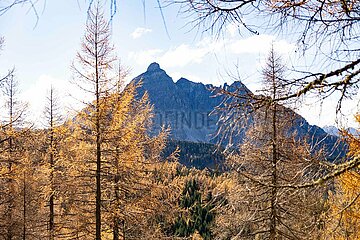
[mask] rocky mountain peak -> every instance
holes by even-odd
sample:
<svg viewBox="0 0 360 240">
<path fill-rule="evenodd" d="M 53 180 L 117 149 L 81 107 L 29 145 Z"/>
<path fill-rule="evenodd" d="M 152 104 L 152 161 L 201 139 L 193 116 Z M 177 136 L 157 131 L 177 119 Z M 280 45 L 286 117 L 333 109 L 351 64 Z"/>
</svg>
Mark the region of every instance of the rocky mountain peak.
<svg viewBox="0 0 360 240">
<path fill-rule="evenodd" d="M 141 74 L 134 79 L 135 82 L 142 81 L 143 86 L 144 85 L 145 89 L 152 88 L 160 90 L 167 88 L 169 91 L 169 88 L 173 88 L 176 86 L 175 85 L 171 77 L 167 75 L 167 73 L 162 69 L 161 69 L 159 64 L 155 62 L 153 62 L 148 66 L 147 71 Z"/>
<path fill-rule="evenodd" d="M 179 80 L 178 79 L 176 83 L 182 84 L 185 83 L 189 84 L 189 83 L 192 84 L 190 83 L 194 83 L 189 80 L 185 78 L 181 77 Z"/>
<path fill-rule="evenodd" d="M 147 72 L 151 72 L 161 70 L 160 65 L 158 63 L 154 62 L 150 64 L 147 69 Z"/>
<path fill-rule="evenodd" d="M 146 92 L 149 94 L 149 100 L 154 106 L 154 111 L 155 115 L 153 129 L 154 134 L 159 132 L 162 126 L 171 126 L 170 138 L 182 141 L 187 141 L 209 143 L 216 143 L 218 139 L 215 137 L 219 127 L 218 123 L 220 116 L 215 114 L 209 114 L 217 107 L 223 103 L 224 97 L 213 94 L 219 87 L 193 82 L 185 78 L 180 78 L 175 84 L 171 77 L 162 69 L 158 63 L 154 62 L 149 65 L 146 71 L 134 79 L 134 81 L 143 81 L 142 85 L 138 90 L 139 96 Z M 333 136 L 329 136 L 319 127 L 310 125 L 302 116 L 295 114 L 296 118 L 293 129 L 299 138 L 310 139 L 315 142 L 308 143 L 317 147 L 317 141 L 321 141 L 321 146 L 333 153 L 330 157 L 334 159 L 343 152 L 339 147 L 335 152 L 333 149 L 336 145 L 337 137 Z M 252 92 L 240 81 L 236 81 L 229 84 L 224 84 L 223 88 L 229 91 L 239 94 L 248 94 Z M 231 139 L 235 142 L 240 143 L 244 137 L 244 132 Z"/>
</svg>

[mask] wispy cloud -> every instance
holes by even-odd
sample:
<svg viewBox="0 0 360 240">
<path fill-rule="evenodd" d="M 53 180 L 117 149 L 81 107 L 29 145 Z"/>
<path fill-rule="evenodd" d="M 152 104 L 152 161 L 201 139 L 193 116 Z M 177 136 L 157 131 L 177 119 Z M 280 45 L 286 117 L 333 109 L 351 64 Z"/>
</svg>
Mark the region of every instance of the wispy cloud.
<svg viewBox="0 0 360 240">
<path fill-rule="evenodd" d="M 145 28 L 139 27 L 140 28 L 136 28 L 131 34 L 131 36 L 133 39 L 137 39 L 148 33 L 151 33 L 152 31 L 152 29 Z"/>
<path fill-rule="evenodd" d="M 34 122 L 36 127 L 44 127 L 44 110 L 47 103 L 47 98 L 49 95 L 49 91 L 52 86 L 57 94 L 59 106 L 59 113 L 65 116 L 71 111 L 76 109 L 77 110 L 83 107 L 83 105 L 80 100 L 85 102 L 91 99 L 90 98 L 89 95 L 85 93 L 71 84 L 67 80 L 54 77 L 50 75 L 45 74 L 40 76 L 35 82 L 28 87 L 25 91 L 21 92 L 20 99 L 24 102 L 28 102 L 28 109 L 31 114 L 28 117 L 31 122 Z"/>
<path fill-rule="evenodd" d="M 165 67 L 183 67 L 189 64 L 194 63 L 201 63 L 203 60 L 204 56 L 208 53 L 208 49 L 200 47 L 193 47 L 185 44 L 181 44 L 181 45 L 175 48 L 171 49 L 167 51 L 161 56 L 159 58 L 159 63 Z"/>
<path fill-rule="evenodd" d="M 129 52 L 129 58 L 133 60 L 140 65 L 147 65 L 154 61 L 158 62 L 161 66 L 165 68 L 174 67 L 183 67 L 189 64 L 194 63 L 200 63 L 208 52 L 206 48 L 198 48 L 190 46 L 186 44 L 182 44 L 174 48 L 172 48 L 167 51 L 159 49 L 152 49 L 134 52 Z"/>
<path fill-rule="evenodd" d="M 295 49 L 295 45 L 291 44 L 284 40 L 278 40 L 274 37 L 276 36 L 268 35 L 264 35 L 258 35 L 252 36 L 248 38 L 239 40 L 231 41 L 230 47 L 230 51 L 233 53 L 237 54 L 250 53 L 262 53 L 262 54 L 266 53 L 270 50 L 271 44 L 273 44 L 276 51 L 282 54 L 285 54 L 290 52 L 294 50 Z"/>
<path fill-rule="evenodd" d="M 214 54 L 216 55 L 225 53 L 229 55 L 229 54 L 235 57 L 242 54 L 256 54 L 265 55 L 270 49 L 272 43 L 274 44 L 275 50 L 282 54 L 287 54 L 294 50 L 295 46 L 284 40 L 277 40 L 274 36 L 268 35 L 259 35 L 255 36 L 252 36 L 248 38 L 239 40 L 235 38 L 230 38 L 218 40 L 215 40 L 208 38 L 202 40 L 193 45 L 183 44 L 171 48 L 167 50 L 155 49 L 144 50 L 130 53 L 129 57 L 139 64 L 142 65 L 146 65 L 154 61 L 159 62 L 164 68 L 177 67 L 184 67 L 191 64 L 202 63 L 209 54 Z"/>
<path fill-rule="evenodd" d="M 160 54 L 164 52 L 163 50 L 159 49 L 150 49 L 148 50 L 144 50 L 140 51 L 132 52 L 129 53 L 129 58 L 134 60 L 137 64 L 142 65 L 147 65 L 152 62 L 157 60 L 159 55 Z"/>
<path fill-rule="evenodd" d="M 227 32 L 229 33 L 231 37 L 233 37 L 237 34 L 239 33 L 239 27 L 236 23 L 232 23 L 226 26 L 226 28 Z"/>
</svg>

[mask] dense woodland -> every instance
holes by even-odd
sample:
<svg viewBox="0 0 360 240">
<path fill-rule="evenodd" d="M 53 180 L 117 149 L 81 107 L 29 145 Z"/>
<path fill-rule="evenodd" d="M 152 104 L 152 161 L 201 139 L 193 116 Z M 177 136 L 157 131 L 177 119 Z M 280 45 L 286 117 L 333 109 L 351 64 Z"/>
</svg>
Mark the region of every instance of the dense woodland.
<svg viewBox="0 0 360 240">
<path fill-rule="evenodd" d="M 215 151 L 211 145 L 183 145 L 168 139 L 169 129 L 164 129 L 156 135 L 149 135 L 153 115 L 152 108 L 147 95 L 139 96 L 136 91 L 137 85 L 124 85 L 124 70 L 118 64 L 114 48 L 110 41 L 111 31 L 99 5 L 93 3 L 89 9 L 87 23 L 82 42 L 71 69 L 76 87 L 92 94 L 93 100 L 74 116 L 61 116 L 55 89 L 50 89 L 44 114 L 48 125 L 42 129 L 36 129 L 26 119 L 26 104 L 19 101 L 16 74 L 12 71 L 0 78 L 2 94 L 6 99 L 6 105 L 1 108 L 7 117 L 1 120 L 0 133 L 0 239 L 125 239 L 356 239 L 360 238 L 360 189 L 359 160 L 360 138 L 342 130 L 343 141 L 347 142 L 349 149 L 346 158 L 336 164 L 329 162 L 321 150 L 314 152 L 305 139 L 298 139 L 295 133 L 290 130 L 295 117 L 291 109 L 293 99 L 310 91 L 321 89 L 321 96 L 328 96 L 333 89 L 342 91 L 341 102 L 358 80 L 358 60 L 324 75 L 309 74 L 300 80 L 315 78 L 307 83 L 286 79 L 286 68 L 274 48 L 270 51 L 263 71 L 263 90 L 261 95 L 240 95 L 223 90 L 218 93 L 228 97 L 222 106 L 217 109 L 227 116 L 232 115 L 218 134 L 236 128 L 236 119 L 250 115 L 255 120 L 247 129 L 245 140 L 229 149 L 220 149 L 216 157 L 224 168 L 215 170 L 190 168 L 179 164 L 179 152 L 190 160 L 192 148 L 201 148 L 204 152 Z M 295 10 L 298 6 L 303 13 L 314 12 L 312 21 L 317 20 L 316 4 L 323 3 L 319 9 L 330 31 L 334 21 L 343 19 L 357 28 L 360 7 L 358 1 L 262 1 L 288 18 L 293 17 L 301 20 L 301 14 Z M 202 18 L 210 17 L 212 13 L 234 20 L 241 8 L 254 1 L 233 1 L 238 7 L 227 8 L 226 1 L 217 1 L 189 1 L 190 7 L 195 10 L 208 11 L 208 15 L 198 15 Z M 314 22 L 307 31 L 314 30 L 319 22 Z M 360 116 L 356 115 L 356 120 L 360 125 Z M 341 78 L 331 81 L 336 74 Z"/>
</svg>

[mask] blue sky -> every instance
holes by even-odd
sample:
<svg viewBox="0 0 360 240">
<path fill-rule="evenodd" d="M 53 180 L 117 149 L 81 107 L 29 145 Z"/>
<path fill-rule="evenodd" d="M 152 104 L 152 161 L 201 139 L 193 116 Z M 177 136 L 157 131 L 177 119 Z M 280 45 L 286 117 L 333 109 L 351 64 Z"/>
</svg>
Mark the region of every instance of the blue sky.
<svg viewBox="0 0 360 240">
<path fill-rule="evenodd" d="M 123 64 L 131 68 L 129 79 L 145 71 L 148 65 L 154 61 L 159 62 L 161 66 L 175 81 L 181 77 L 185 77 L 193 81 L 220 85 L 226 82 L 230 83 L 234 80 L 228 77 L 228 73 L 240 72 L 241 80 L 252 90 L 259 88 L 261 66 L 272 42 L 274 41 L 276 50 L 283 55 L 285 61 L 292 64 L 298 60 L 295 55 L 296 45 L 287 39 L 264 33 L 258 36 L 247 34 L 239 36 L 236 25 L 229 25 L 225 27 L 224 34 L 217 38 L 191 29 L 188 18 L 179 13 L 179 6 L 170 6 L 163 10 L 169 34 L 166 33 L 161 15 L 156 0 L 148 0 L 144 9 L 141 0 L 120 0 L 118 4 L 117 12 L 112 23 L 113 42 L 118 56 Z M 88 6 L 86 1 L 63 0 L 61 1 L 46 1 L 46 6 L 41 5 L 45 2 L 40 0 L 36 8 L 39 15 L 39 20 L 28 6 L 17 6 L 0 17 L 0 36 L 5 36 L 5 45 L 0 55 L 0 72 L 5 73 L 11 66 L 16 66 L 16 76 L 21 86 L 23 100 L 29 102 L 31 119 L 36 121 L 41 118 L 46 92 L 51 83 L 56 87 L 62 100 L 64 109 L 74 109 L 74 99 L 67 96 L 70 92 L 78 98 L 82 97 L 81 92 L 76 90 L 69 82 L 72 78 L 70 66 L 79 48 L 86 21 L 86 11 Z M 299 111 L 311 124 L 326 125 L 333 124 L 335 110 L 328 111 L 334 107 L 332 100 L 325 103 L 323 107 L 313 105 L 314 99 L 310 99 Z M 353 105 L 347 109 L 354 111 Z M 109 7 L 104 10 L 110 12 Z"/>
</svg>

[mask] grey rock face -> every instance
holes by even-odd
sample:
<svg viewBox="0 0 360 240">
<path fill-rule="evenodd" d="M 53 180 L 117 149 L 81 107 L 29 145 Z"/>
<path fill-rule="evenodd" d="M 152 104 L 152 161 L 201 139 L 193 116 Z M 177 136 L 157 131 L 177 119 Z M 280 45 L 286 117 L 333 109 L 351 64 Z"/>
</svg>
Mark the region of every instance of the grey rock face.
<svg viewBox="0 0 360 240">
<path fill-rule="evenodd" d="M 137 90 L 140 96 L 147 92 L 149 96 L 150 101 L 154 106 L 155 118 L 153 131 L 158 132 L 162 126 L 169 126 L 171 130 L 170 138 L 177 140 L 186 141 L 210 143 L 216 143 L 218 139 L 215 137 L 219 116 L 215 115 L 209 115 L 214 109 L 222 103 L 224 97 L 218 96 L 214 96 L 214 91 L 219 88 L 210 84 L 196 83 L 184 78 L 180 78 L 176 83 L 165 71 L 161 69 L 158 63 L 151 63 L 145 72 L 132 80 L 136 82 L 142 81 L 142 86 Z M 305 138 L 309 139 L 311 145 L 317 145 L 318 148 L 324 147 L 334 158 L 345 153 L 340 148 L 336 149 L 338 137 L 333 136 L 329 136 L 324 130 L 317 126 L 311 125 L 301 116 L 295 113 L 296 119 L 295 124 L 292 130 L 296 131 L 299 138 Z M 250 93 L 250 91 L 241 81 L 237 81 L 229 85 L 225 84 L 223 87 L 230 91 L 237 91 L 237 93 Z M 241 134 L 236 141 L 241 141 Z M 321 144 L 316 144 L 321 141 Z"/>
<path fill-rule="evenodd" d="M 141 81 L 142 85 L 138 90 L 138 94 L 141 95 L 148 91 L 150 102 L 154 105 L 155 119 L 154 126 L 154 130 L 157 131 L 163 126 L 169 126 L 171 129 L 171 138 L 181 140 L 199 142 L 216 142 L 213 138 L 217 128 L 216 124 L 218 117 L 209 115 L 214 108 L 221 103 L 221 97 L 213 97 L 212 89 L 213 85 L 205 85 L 201 83 L 195 83 L 184 78 L 180 79 L 175 83 L 157 63 L 151 63 L 146 72 L 136 77 L 133 81 L 137 82 Z"/>
</svg>

